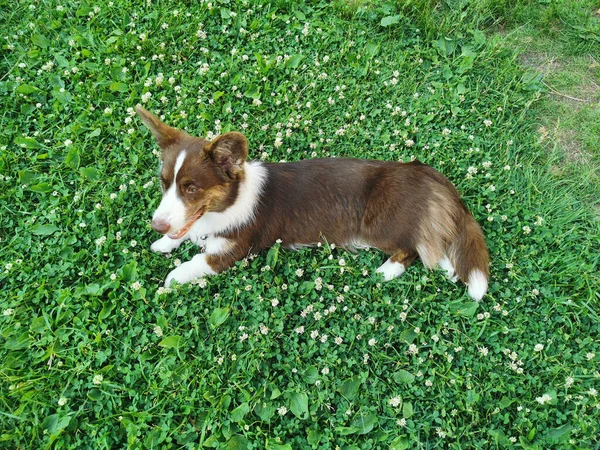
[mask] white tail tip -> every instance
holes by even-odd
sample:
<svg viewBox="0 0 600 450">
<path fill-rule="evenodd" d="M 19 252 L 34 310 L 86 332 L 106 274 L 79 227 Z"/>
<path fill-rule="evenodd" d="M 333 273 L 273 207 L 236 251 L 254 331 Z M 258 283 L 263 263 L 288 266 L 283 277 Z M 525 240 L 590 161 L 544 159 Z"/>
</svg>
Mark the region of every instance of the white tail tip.
<svg viewBox="0 0 600 450">
<path fill-rule="evenodd" d="M 468 292 L 471 297 L 476 301 L 480 301 L 485 294 L 487 290 L 488 286 L 488 281 L 486 275 L 480 270 L 476 269 L 471 271 L 469 275 L 468 284 Z"/>
</svg>

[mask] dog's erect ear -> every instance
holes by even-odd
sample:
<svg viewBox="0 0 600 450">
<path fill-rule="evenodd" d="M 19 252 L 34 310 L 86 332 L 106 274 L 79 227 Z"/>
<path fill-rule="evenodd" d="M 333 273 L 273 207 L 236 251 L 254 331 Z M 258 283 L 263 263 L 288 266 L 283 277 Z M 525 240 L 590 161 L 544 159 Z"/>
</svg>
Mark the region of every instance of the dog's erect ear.
<svg viewBox="0 0 600 450">
<path fill-rule="evenodd" d="M 182 131 L 169 126 L 162 122 L 159 118 L 142 107 L 138 105 L 136 107 L 136 111 L 138 115 L 144 123 L 150 130 L 156 139 L 162 150 L 174 144 L 186 136 L 186 133 Z"/>
<path fill-rule="evenodd" d="M 209 155 L 212 160 L 222 168 L 229 178 L 232 178 L 243 169 L 243 165 L 246 160 L 248 153 L 248 144 L 244 135 L 238 132 L 229 132 L 218 137 L 214 140 L 204 147 L 204 151 Z"/>
</svg>

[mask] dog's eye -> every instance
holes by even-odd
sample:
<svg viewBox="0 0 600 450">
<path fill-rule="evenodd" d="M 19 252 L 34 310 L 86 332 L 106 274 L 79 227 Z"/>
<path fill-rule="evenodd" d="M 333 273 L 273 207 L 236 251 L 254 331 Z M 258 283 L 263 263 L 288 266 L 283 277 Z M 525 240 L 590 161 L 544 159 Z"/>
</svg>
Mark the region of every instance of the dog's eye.
<svg viewBox="0 0 600 450">
<path fill-rule="evenodd" d="M 188 185 L 186 189 L 186 192 L 190 194 L 196 193 L 198 190 L 198 188 L 197 187 L 193 185 Z"/>
</svg>

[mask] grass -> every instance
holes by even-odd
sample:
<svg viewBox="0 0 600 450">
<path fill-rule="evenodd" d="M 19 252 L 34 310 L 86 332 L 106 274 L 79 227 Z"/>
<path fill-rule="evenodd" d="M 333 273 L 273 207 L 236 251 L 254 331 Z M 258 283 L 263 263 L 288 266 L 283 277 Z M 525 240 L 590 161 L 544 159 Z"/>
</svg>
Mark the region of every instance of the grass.
<svg viewBox="0 0 600 450">
<path fill-rule="evenodd" d="M 513 44 L 489 31 L 505 24 L 509 33 L 533 18 L 520 15 L 526 2 L 465 2 L 453 12 L 429 1 L 403 5 L 260 2 L 140 4 L 136 2 L 99 2 L 97 6 L 48 1 L 0 5 L 5 26 L 0 64 L 0 177 L 1 283 L 0 447 L 11 448 L 371 448 L 595 448 L 599 444 L 600 332 L 599 222 L 591 203 L 595 172 L 579 170 L 558 146 L 550 152 L 539 132 L 554 101 L 546 85 L 572 97 L 560 78 L 545 80 L 522 68 Z M 374 250 L 353 254 L 329 247 L 291 252 L 278 248 L 248 258 L 226 273 L 169 292 L 158 288 L 169 270 L 195 253 L 189 245 L 169 259 L 148 251 L 155 238 L 148 221 L 159 200 L 154 140 L 130 111 L 138 102 L 198 136 L 243 129 L 249 139 L 252 158 L 274 161 L 326 156 L 352 156 L 406 161 L 416 157 L 442 171 L 454 182 L 484 229 L 492 257 L 491 291 L 480 303 L 470 302 L 464 288 L 416 264 L 398 280 L 383 284 L 372 274 L 385 257 Z M 568 48 L 583 62 L 591 48 L 580 42 Z M 575 136 L 593 147 L 597 135 L 581 133 L 573 115 Z M 591 149 L 587 167 L 598 157 Z M 556 37 L 540 32 L 551 43 Z"/>
</svg>

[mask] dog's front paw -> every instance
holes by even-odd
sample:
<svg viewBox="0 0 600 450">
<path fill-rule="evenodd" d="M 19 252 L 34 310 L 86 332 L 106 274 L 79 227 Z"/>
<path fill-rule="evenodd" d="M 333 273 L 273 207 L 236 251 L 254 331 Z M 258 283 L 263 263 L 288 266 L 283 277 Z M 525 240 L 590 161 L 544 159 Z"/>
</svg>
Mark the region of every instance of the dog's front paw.
<svg viewBox="0 0 600 450">
<path fill-rule="evenodd" d="M 164 284 L 168 288 L 172 282 L 177 282 L 180 284 L 185 284 L 197 278 L 204 277 L 202 276 L 215 274 L 215 271 L 206 263 L 206 254 L 200 254 L 195 256 L 192 260 L 184 263 L 170 272 L 167 277 Z"/>
<path fill-rule="evenodd" d="M 184 284 L 190 282 L 194 277 L 190 275 L 189 271 L 184 269 L 180 266 L 170 272 L 167 276 L 165 280 L 164 287 L 169 287 L 174 281 L 180 284 Z"/>
<path fill-rule="evenodd" d="M 161 238 L 153 243 L 150 248 L 154 252 L 166 254 L 170 253 L 177 248 L 180 244 L 179 240 L 174 240 L 165 235 Z"/>
</svg>

